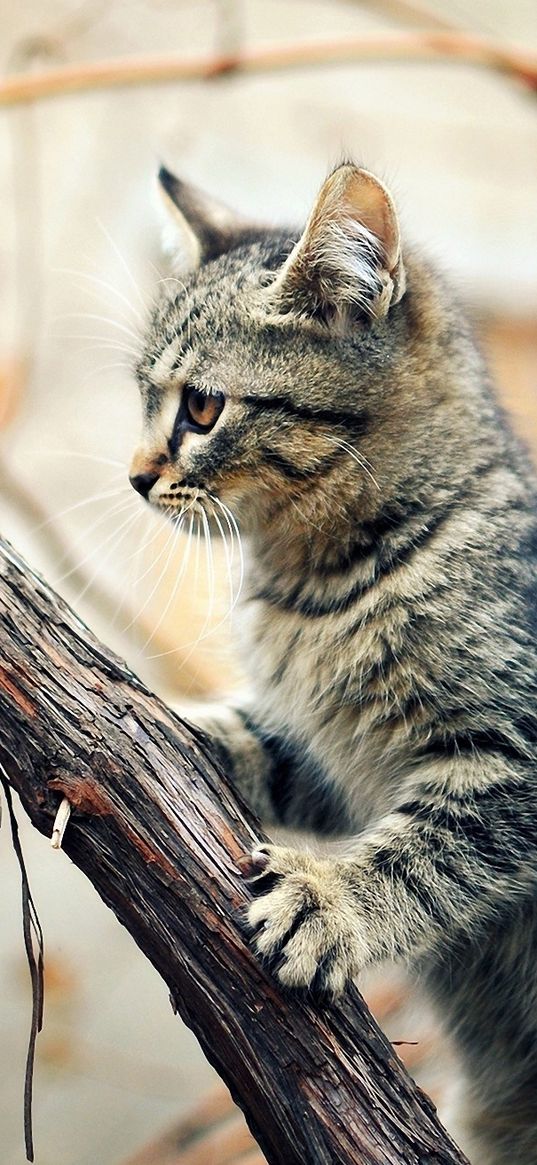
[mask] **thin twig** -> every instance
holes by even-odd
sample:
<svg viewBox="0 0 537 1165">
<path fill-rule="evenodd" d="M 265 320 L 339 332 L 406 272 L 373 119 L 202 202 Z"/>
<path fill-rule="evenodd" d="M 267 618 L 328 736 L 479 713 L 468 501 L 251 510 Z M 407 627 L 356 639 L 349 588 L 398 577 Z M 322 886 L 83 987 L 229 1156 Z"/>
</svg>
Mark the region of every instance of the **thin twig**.
<svg viewBox="0 0 537 1165">
<path fill-rule="evenodd" d="M 9 106 L 75 92 L 177 81 L 207 80 L 233 73 L 249 75 L 272 71 L 376 60 L 389 61 L 428 61 L 438 59 L 451 60 L 506 72 L 531 88 L 537 88 L 537 54 L 515 47 L 507 48 L 495 39 L 464 33 L 432 30 L 423 32 L 373 34 L 321 43 L 300 42 L 275 48 L 245 50 L 238 56 L 215 56 L 189 59 L 176 54 L 132 56 L 60 67 L 23 76 L 11 76 L 0 82 L 0 105 Z"/>
<path fill-rule="evenodd" d="M 360 7 L 365 7 L 371 10 L 378 16 L 379 9 L 395 20 L 419 26 L 421 30 L 426 28 L 444 31 L 461 31 L 460 26 L 453 21 L 432 10 L 429 5 L 419 0 L 360 0 Z"/>
<path fill-rule="evenodd" d="M 63 839 L 65 832 L 71 813 L 71 805 L 68 799 L 64 797 L 61 802 L 55 818 L 51 838 L 51 844 L 52 848 L 57 850 L 61 849 Z"/>
</svg>

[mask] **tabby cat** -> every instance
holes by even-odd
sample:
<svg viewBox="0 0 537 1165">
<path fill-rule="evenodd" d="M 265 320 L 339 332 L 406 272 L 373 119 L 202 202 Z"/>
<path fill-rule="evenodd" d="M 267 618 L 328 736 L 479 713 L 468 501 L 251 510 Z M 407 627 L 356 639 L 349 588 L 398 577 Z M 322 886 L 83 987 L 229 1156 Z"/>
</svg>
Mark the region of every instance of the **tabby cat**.
<svg viewBox="0 0 537 1165">
<path fill-rule="evenodd" d="M 351 839 L 337 857 L 323 858 L 282 845 L 263 846 L 251 856 L 255 900 L 249 913 L 256 949 L 289 988 L 320 988 L 336 996 L 365 966 L 387 958 L 409 961 L 428 985 L 458 1043 L 465 1076 L 455 1130 L 474 1165 L 535 1165 L 537 1161 L 537 659 L 536 626 L 537 505 L 535 476 L 498 408 L 464 314 L 438 272 L 412 246 L 403 249 L 395 206 L 387 188 L 368 171 L 345 162 L 325 181 L 303 233 L 255 227 L 162 169 L 159 180 L 176 225 L 176 279 L 165 281 L 148 327 L 137 371 L 144 409 L 144 439 L 132 465 L 132 484 L 152 505 L 179 513 L 188 504 L 212 516 L 225 504 L 240 526 L 249 553 L 238 628 L 252 695 L 242 706 L 215 706 L 203 717 L 241 791 L 265 820 Z"/>
</svg>

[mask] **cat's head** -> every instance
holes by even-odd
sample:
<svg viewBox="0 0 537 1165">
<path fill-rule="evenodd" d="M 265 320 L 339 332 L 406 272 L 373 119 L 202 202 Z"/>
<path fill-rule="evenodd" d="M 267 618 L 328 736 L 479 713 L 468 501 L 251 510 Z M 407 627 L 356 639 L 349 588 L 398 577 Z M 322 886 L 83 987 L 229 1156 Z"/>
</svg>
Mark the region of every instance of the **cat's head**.
<svg viewBox="0 0 537 1165">
<path fill-rule="evenodd" d="M 393 337 L 405 285 L 398 221 L 391 196 L 382 183 L 365 170 L 344 163 L 324 182 L 302 236 L 253 226 L 163 169 L 159 176 L 174 229 L 174 272 L 161 281 L 160 294 L 150 320 L 137 370 L 143 405 L 143 439 L 131 463 L 131 484 L 153 504 L 175 514 L 187 505 L 201 506 L 210 514 L 220 499 L 249 527 L 280 514 L 302 514 L 307 523 L 330 514 L 330 500 L 373 490 L 367 444 L 389 393 L 398 346 Z"/>
</svg>

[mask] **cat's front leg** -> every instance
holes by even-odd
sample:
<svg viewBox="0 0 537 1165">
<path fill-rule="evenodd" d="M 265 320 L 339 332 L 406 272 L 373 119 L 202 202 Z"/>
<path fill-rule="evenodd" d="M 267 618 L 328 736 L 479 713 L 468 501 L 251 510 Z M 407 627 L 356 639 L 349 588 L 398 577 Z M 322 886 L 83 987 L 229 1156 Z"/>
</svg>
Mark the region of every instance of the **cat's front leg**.
<svg viewBox="0 0 537 1165">
<path fill-rule="evenodd" d="M 185 702 L 175 706 L 175 711 L 209 737 L 226 773 L 249 805 L 265 824 L 277 823 L 279 819 L 277 798 L 274 797 L 275 773 L 280 759 L 276 739 L 261 728 L 252 710 L 223 703 L 209 702 Z"/>
<path fill-rule="evenodd" d="M 424 933 L 434 938 L 429 920 L 424 918 L 408 890 L 399 885 L 395 894 L 388 866 L 385 874 L 379 871 L 386 844 L 379 839 L 377 857 L 356 841 L 354 858 L 343 860 L 316 857 L 304 851 L 278 845 L 262 845 L 251 854 L 250 863 L 242 866 L 255 899 L 247 911 L 255 949 L 273 970 L 282 984 L 288 987 L 314 989 L 334 997 L 341 994 L 349 981 L 355 979 L 364 968 L 387 957 L 396 958 L 418 944 Z"/>
<path fill-rule="evenodd" d="M 521 841 L 526 814 L 525 801 L 536 796 L 506 773 L 504 783 L 513 788 L 509 821 L 504 818 L 494 784 L 480 789 L 478 800 L 468 779 L 467 791 L 449 795 L 440 781 L 437 792 L 414 798 L 349 844 L 348 856 L 341 860 L 319 859 L 306 853 L 274 845 L 262 846 L 252 854 L 248 873 L 254 898 L 248 916 L 258 954 L 269 959 L 282 984 L 297 987 L 315 987 L 336 995 L 367 965 L 388 958 L 410 958 L 446 951 L 456 936 L 466 935 L 469 944 L 486 931 L 501 905 L 507 912 L 534 885 L 534 873 Z M 459 790 L 465 787 L 464 772 L 458 771 Z"/>
</svg>

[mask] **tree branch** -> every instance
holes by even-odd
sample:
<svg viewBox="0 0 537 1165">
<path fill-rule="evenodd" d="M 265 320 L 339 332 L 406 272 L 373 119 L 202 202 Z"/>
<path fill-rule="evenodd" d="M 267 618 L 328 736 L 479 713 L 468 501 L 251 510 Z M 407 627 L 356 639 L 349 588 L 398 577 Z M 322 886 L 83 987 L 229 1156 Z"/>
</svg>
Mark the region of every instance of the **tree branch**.
<svg viewBox="0 0 537 1165">
<path fill-rule="evenodd" d="M 173 1005 L 197 1036 L 207 1056 L 231 1089 L 270 1165 L 350 1165 L 359 1161 L 365 1165 L 462 1165 L 464 1159 L 440 1127 L 432 1103 L 413 1084 L 355 990 L 350 990 L 340 1005 L 327 1005 L 283 992 L 251 951 L 243 921 L 247 893 L 236 864 L 260 838 L 260 828 L 226 781 L 203 735 L 180 721 L 134 677 L 6 543 L 0 543 L 0 758 L 34 825 L 49 837 L 61 798 L 67 797 L 73 809 L 63 844 L 70 857 L 83 870 L 169 986 Z"/>
<path fill-rule="evenodd" d="M 11 75 L 0 81 L 0 105 L 9 106 L 76 92 L 177 81 L 209 80 L 228 74 L 244 75 L 293 69 L 373 61 L 398 62 L 444 60 L 497 70 L 512 76 L 531 89 L 537 88 L 537 54 L 522 47 L 507 47 L 495 39 L 457 31 L 428 30 L 413 32 L 378 33 L 328 42 L 300 42 L 269 48 L 254 48 L 242 51 L 237 56 L 186 57 L 178 54 L 131 56 L 62 66 L 28 74 Z"/>
</svg>

